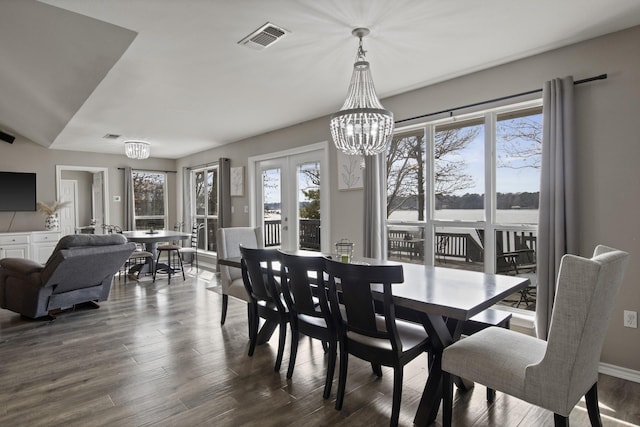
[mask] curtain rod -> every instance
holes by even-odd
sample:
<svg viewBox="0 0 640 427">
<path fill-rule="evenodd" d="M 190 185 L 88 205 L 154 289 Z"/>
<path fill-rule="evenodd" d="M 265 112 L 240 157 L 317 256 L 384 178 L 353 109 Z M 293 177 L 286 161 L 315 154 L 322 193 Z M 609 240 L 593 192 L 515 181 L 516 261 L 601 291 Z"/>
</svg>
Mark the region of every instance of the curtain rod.
<svg viewBox="0 0 640 427">
<path fill-rule="evenodd" d="M 215 162 L 210 162 L 205 164 L 190 166 L 189 167 L 185 167 L 185 169 L 190 170 L 198 169 L 202 168 L 206 168 L 210 166 L 212 166 L 219 165 L 219 161 L 213 161 Z"/>
<path fill-rule="evenodd" d="M 470 104 L 462 106 L 439 111 L 409 118 L 395 121 L 396 124 L 432 116 L 447 113 L 453 116 L 453 112 L 459 110 L 496 102 L 509 99 L 523 96 L 535 93 L 542 92 L 542 88 L 519 93 Z M 577 85 L 594 81 L 607 79 L 607 74 L 603 74 L 580 80 L 574 81 L 574 85 Z"/>
<path fill-rule="evenodd" d="M 147 172 L 154 172 L 173 173 L 178 173 L 175 171 L 160 170 L 148 169 L 132 168 L 132 170 Z M 119 167 L 116 169 L 121 170 L 125 170 L 125 168 Z"/>
</svg>

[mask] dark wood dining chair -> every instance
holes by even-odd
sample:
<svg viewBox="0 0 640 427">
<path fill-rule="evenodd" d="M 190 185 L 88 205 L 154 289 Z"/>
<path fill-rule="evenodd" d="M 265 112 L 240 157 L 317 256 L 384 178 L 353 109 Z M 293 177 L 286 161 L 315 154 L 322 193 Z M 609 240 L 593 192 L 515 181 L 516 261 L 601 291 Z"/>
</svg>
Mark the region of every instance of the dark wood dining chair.
<svg viewBox="0 0 640 427">
<path fill-rule="evenodd" d="M 311 256 L 287 254 L 279 251 L 281 267 L 281 284 L 283 296 L 291 314 L 290 324 L 292 333 L 291 348 L 287 378 L 291 378 L 294 372 L 299 336 L 301 334 L 317 339 L 328 344 L 328 358 L 325 385 L 323 396 L 325 400 L 329 398 L 334 375 L 337 354 L 338 336 L 332 315 L 329 306 L 324 279 L 324 258 L 320 256 Z"/>
<path fill-rule="evenodd" d="M 279 286 L 274 276 L 273 263 L 280 259 L 276 249 L 259 249 L 240 246 L 243 281 L 247 292 L 251 299 L 249 310 L 250 345 L 248 355 L 253 355 L 258 338 L 258 328 L 261 317 L 270 322 L 276 322 L 279 327 L 279 341 L 274 370 L 279 372 L 282 361 L 286 337 L 286 328 L 290 318 L 289 312 L 283 299 Z"/>
<path fill-rule="evenodd" d="M 328 284 L 330 305 L 338 330 L 340 346 L 340 363 L 339 382 L 335 409 L 340 410 L 343 404 L 347 376 L 348 354 L 370 362 L 374 367 L 385 366 L 394 367 L 393 403 L 390 425 L 395 427 L 398 423 L 401 402 L 404 365 L 425 352 L 430 352 L 431 346 L 427 333 L 422 325 L 396 319 L 391 285 L 403 283 L 403 267 L 399 265 L 363 265 L 346 263 L 325 259 L 325 270 L 329 276 Z M 374 292 L 382 298 L 384 314 L 377 314 L 375 310 Z M 340 309 L 340 303 L 344 304 L 344 313 Z M 377 369 L 377 373 L 381 376 L 381 370 Z M 341 297 L 339 302 L 338 291 Z"/>
</svg>

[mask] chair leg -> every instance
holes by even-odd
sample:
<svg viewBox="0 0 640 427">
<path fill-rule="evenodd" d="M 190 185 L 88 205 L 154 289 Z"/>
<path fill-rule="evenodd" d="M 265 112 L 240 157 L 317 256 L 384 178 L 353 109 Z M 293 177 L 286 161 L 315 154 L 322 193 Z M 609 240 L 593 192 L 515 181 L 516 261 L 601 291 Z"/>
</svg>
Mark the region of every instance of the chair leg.
<svg viewBox="0 0 640 427">
<path fill-rule="evenodd" d="M 585 395 L 586 405 L 588 412 L 589 417 L 592 427 L 602 427 L 602 421 L 600 415 L 598 402 L 597 389 L 597 381 Z"/>
<path fill-rule="evenodd" d="M 569 418 L 567 417 L 562 416 L 558 414 L 554 413 L 554 426 L 557 427 L 569 427 Z"/>
<path fill-rule="evenodd" d="M 167 268 L 168 284 L 170 284 L 172 273 L 171 258 L 172 256 L 171 251 L 167 251 Z"/>
<path fill-rule="evenodd" d="M 225 325 L 224 324 L 226 320 L 226 317 L 228 305 L 228 298 L 229 298 L 227 294 L 223 294 L 222 297 L 222 306 L 221 321 L 221 325 Z"/>
<path fill-rule="evenodd" d="M 248 336 L 250 340 L 253 335 L 253 319 L 254 315 L 253 313 L 254 311 L 253 306 L 251 303 L 247 303 L 247 309 L 248 329 Z"/>
<path fill-rule="evenodd" d="M 287 323 L 285 319 L 281 319 L 279 326 L 279 339 L 277 355 L 275 364 L 274 371 L 278 372 L 280 369 L 283 356 L 286 339 L 286 329 Z"/>
<path fill-rule="evenodd" d="M 335 409 L 340 410 L 342 409 L 345 392 L 347 375 L 348 365 L 348 353 L 345 347 L 345 343 L 341 341 L 340 346 L 340 361 L 339 378 L 338 389 L 336 398 Z"/>
<path fill-rule="evenodd" d="M 380 378 L 381 377 L 383 376 L 382 369 L 380 364 L 371 363 L 372 370 L 375 375 Z"/>
<path fill-rule="evenodd" d="M 334 375 L 337 356 L 337 341 L 329 341 L 329 357 L 327 366 L 327 370 L 325 384 L 323 396 L 324 399 L 329 399 Z"/>
<path fill-rule="evenodd" d="M 182 272 L 183 280 L 186 280 L 185 275 L 182 258 L 180 252 L 176 252 L 181 271 Z"/>
<path fill-rule="evenodd" d="M 153 279 L 153 283 L 155 283 L 158 266 L 161 253 L 161 251 L 159 251 L 158 250 L 156 259 L 154 260 L 153 275 L 152 274 Z"/>
<path fill-rule="evenodd" d="M 442 371 L 442 390 L 443 420 L 443 427 L 450 427 L 452 422 L 452 415 L 453 393 L 453 378 L 448 372 Z"/>
<path fill-rule="evenodd" d="M 286 376 L 288 379 L 292 378 L 295 366 L 295 362 L 297 354 L 298 342 L 299 338 L 299 334 L 297 326 L 297 322 L 292 320 L 291 325 L 291 332 L 292 336 L 291 341 L 290 355 L 288 369 Z"/>
<path fill-rule="evenodd" d="M 392 407 L 392 411 L 390 423 L 390 427 L 396 427 L 398 424 L 401 402 L 402 397 L 403 375 L 403 366 L 394 366 L 394 378 Z"/>
<path fill-rule="evenodd" d="M 251 312 L 249 317 L 250 339 L 250 345 L 248 355 L 252 356 L 254 352 L 257 340 L 259 320 L 258 309 L 257 305 L 253 303 L 249 305 Z"/>
<path fill-rule="evenodd" d="M 486 399 L 488 403 L 493 403 L 495 399 L 495 390 L 487 387 L 486 390 Z"/>
</svg>

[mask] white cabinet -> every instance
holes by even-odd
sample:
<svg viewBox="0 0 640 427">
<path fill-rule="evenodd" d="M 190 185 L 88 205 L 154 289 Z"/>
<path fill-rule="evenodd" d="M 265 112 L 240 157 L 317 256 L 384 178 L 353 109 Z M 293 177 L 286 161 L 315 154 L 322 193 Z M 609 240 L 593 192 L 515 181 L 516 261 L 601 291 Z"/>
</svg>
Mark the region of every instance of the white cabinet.
<svg viewBox="0 0 640 427">
<path fill-rule="evenodd" d="M 22 258 L 31 259 L 44 264 L 49 258 L 62 234 L 57 231 L 37 231 L 35 232 L 7 233 L 0 233 L 0 259 L 5 258 Z"/>
<path fill-rule="evenodd" d="M 42 231 L 40 232 L 35 232 L 31 233 L 31 250 L 30 259 L 32 259 L 43 264 L 46 263 L 56 246 L 58 241 L 61 237 L 61 233 L 57 231 Z"/>
<path fill-rule="evenodd" d="M 30 253 L 29 250 L 29 233 L 5 233 L 0 235 L 0 259 L 5 258 L 29 258 Z"/>
</svg>

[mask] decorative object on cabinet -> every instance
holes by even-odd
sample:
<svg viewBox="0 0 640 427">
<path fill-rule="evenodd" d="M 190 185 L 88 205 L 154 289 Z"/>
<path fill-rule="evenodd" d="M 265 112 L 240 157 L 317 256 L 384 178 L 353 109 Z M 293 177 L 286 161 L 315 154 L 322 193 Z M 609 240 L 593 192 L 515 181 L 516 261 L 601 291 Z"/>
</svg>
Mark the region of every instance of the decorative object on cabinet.
<svg viewBox="0 0 640 427">
<path fill-rule="evenodd" d="M 60 201 L 56 200 L 50 205 L 47 204 L 41 201 L 37 202 L 37 210 L 42 213 L 46 215 L 45 222 L 45 228 L 48 230 L 59 230 L 59 218 L 57 212 L 72 203 L 68 201 Z"/>
</svg>

